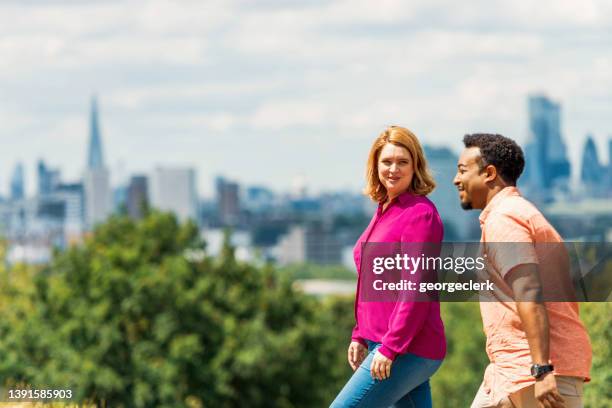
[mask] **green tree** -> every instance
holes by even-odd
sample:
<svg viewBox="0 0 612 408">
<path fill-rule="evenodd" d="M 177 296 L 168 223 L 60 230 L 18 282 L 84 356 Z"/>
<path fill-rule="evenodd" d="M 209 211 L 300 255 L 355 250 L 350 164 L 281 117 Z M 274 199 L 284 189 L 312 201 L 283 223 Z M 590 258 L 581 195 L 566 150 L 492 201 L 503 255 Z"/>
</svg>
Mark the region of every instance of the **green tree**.
<svg viewBox="0 0 612 408">
<path fill-rule="evenodd" d="M 43 269 L 20 264 L 7 267 L 3 258 L 5 245 L 0 246 L 0 386 L 20 385 L 73 390 L 77 400 L 115 407 L 183 406 L 200 407 L 326 407 L 352 374 L 345 357 L 353 322 L 353 297 L 314 298 L 292 289 L 292 279 L 304 272 L 298 267 L 290 274 L 270 266 L 258 267 L 237 261 L 228 236 L 218 259 L 206 256 L 195 224 L 180 224 L 172 215 L 152 211 L 139 222 L 119 216 L 100 226 L 84 244 L 56 254 L 52 263 Z M 447 358 L 432 379 L 434 406 L 444 408 L 468 407 L 477 390 L 487 363 L 478 303 L 442 303 L 448 346 Z M 592 382 L 585 385 L 585 406 L 598 408 L 610 406 L 612 324 L 610 303 L 581 304 L 581 314 L 593 343 Z M 305 269 L 309 276 L 323 276 L 331 270 L 317 271 L 313 265 Z"/>
<path fill-rule="evenodd" d="M 433 402 L 435 407 L 446 408 L 469 407 L 482 381 L 484 370 L 488 362 L 485 350 L 485 338 L 482 327 L 479 304 L 474 302 L 468 303 L 441 303 L 441 312 L 444 323 L 447 340 L 447 355 L 441 367 L 431 380 Z"/>
<path fill-rule="evenodd" d="M 323 302 L 294 291 L 288 278 L 280 277 L 271 267 L 257 268 L 237 261 L 228 240 L 219 259 L 196 255 L 204 248 L 195 225 L 178 223 L 173 215 L 152 212 L 139 223 L 124 217 L 115 217 L 97 228 L 84 244 L 56 254 L 51 265 L 38 273 L 25 269 L 26 280 L 7 279 L 8 274 L 16 275 L 18 268 L 4 273 L 1 281 L 3 318 L 0 323 L 0 377 L 5 385 L 25 383 L 38 388 L 73 389 L 76 400 L 116 407 L 180 406 L 251 407 L 306 407 L 325 406 L 349 373 L 339 359 L 344 353 L 346 339 L 338 340 L 352 325 L 352 305 L 351 301 L 330 299 Z"/>
<path fill-rule="evenodd" d="M 586 326 L 590 336 L 593 352 L 593 357 L 591 373 L 591 382 L 585 384 L 584 391 L 585 389 L 584 402 L 585 406 L 591 408 L 602 408 L 612 406 L 612 367 L 609 365 L 612 360 L 612 353 L 611 349 L 612 341 L 612 303 L 608 302 L 603 302 L 599 303 L 586 303 L 581 305 L 581 317 Z"/>
</svg>

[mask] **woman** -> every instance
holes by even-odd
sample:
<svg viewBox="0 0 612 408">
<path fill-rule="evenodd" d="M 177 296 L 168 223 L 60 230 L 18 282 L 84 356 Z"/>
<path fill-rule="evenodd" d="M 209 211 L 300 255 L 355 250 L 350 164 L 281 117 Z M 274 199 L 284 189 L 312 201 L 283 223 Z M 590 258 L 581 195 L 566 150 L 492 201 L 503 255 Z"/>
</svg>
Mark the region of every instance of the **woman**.
<svg viewBox="0 0 612 408">
<path fill-rule="evenodd" d="M 446 352 L 446 344 L 439 302 L 365 302 L 359 298 L 359 281 L 355 305 L 356 323 L 348 350 L 348 360 L 354 374 L 333 402 L 331 407 L 432 407 L 429 379 L 441 364 Z M 416 136 L 407 129 L 392 125 L 375 140 L 369 154 L 366 176 L 367 180 L 366 194 L 379 204 L 372 220 L 357 242 L 354 248 L 354 257 L 360 281 L 361 275 L 362 244 L 368 242 L 422 242 L 441 243 L 443 236 L 443 225 L 434 204 L 425 196 L 434 189 L 435 184 L 429 172 L 422 148 Z"/>
</svg>

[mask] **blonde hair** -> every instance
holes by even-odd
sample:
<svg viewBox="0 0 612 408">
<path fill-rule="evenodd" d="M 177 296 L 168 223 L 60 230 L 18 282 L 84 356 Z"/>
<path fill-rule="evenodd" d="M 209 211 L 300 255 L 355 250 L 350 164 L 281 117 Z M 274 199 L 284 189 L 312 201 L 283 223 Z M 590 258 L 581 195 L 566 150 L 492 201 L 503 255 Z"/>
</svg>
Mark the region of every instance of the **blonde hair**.
<svg viewBox="0 0 612 408">
<path fill-rule="evenodd" d="M 374 142 L 370 150 L 367 163 L 366 176 L 366 186 L 364 193 L 377 202 L 381 202 L 386 199 L 387 195 L 386 189 L 380 181 L 378 174 L 378 161 L 380 152 L 385 145 L 390 143 L 407 149 L 411 157 L 414 170 L 414 174 L 408 190 L 414 194 L 419 195 L 426 195 L 433 191 L 435 187 L 435 182 L 431 174 L 422 148 L 416 136 L 409 130 L 405 128 L 397 126 L 390 126 L 379 135 Z"/>
</svg>

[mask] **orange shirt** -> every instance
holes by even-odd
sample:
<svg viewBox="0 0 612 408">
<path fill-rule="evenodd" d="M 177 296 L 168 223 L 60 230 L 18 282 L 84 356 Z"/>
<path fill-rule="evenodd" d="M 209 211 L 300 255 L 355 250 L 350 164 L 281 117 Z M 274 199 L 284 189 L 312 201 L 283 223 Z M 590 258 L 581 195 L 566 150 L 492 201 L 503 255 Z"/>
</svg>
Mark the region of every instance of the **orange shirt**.
<svg viewBox="0 0 612 408">
<path fill-rule="evenodd" d="M 496 276 L 502 283 L 505 275 L 518 265 L 532 263 L 538 264 L 538 270 L 541 275 L 546 299 L 546 281 L 557 285 L 564 280 L 556 276 L 566 260 L 563 253 L 550 256 L 550 248 L 556 245 L 547 243 L 560 243 L 555 248 L 562 248 L 562 238 L 535 206 L 521 196 L 516 187 L 506 187 L 492 198 L 480 215 L 480 222 L 482 231 L 481 242 L 486 253 L 489 273 Z M 487 337 L 486 350 L 491 363 L 485 371 L 484 382 L 485 391 L 493 393 L 492 397 L 496 401 L 536 382 L 529 372 L 532 361 L 526 336 L 514 302 L 510 301 L 482 301 L 480 304 L 484 331 Z M 556 375 L 581 377 L 588 381 L 592 354 L 591 346 L 587 332 L 579 317 L 579 307 L 577 302 L 546 302 L 549 322 L 549 342 L 550 356 Z M 494 249 L 487 250 L 487 243 L 516 243 L 517 247 L 510 251 L 495 251 L 495 244 L 489 246 Z"/>
</svg>

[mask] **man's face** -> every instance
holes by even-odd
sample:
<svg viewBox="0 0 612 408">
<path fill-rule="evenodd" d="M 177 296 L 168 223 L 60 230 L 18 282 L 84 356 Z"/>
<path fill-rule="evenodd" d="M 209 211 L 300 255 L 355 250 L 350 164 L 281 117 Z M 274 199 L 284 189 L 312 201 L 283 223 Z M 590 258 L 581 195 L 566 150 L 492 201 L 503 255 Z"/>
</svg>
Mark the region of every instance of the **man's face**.
<svg viewBox="0 0 612 408">
<path fill-rule="evenodd" d="M 457 173 L 453 181 L 459 192 L 459 197 L 462 208 L 466 210 L 473 209 L 483 209 L 486 204 L 486 200 L 488 189 L 486 184 L 487 174 L 485 170 L 480 168 L 480 151 L 478 147 L 465 148 L 460 156 L 457 167 Z"/>
</svg>

